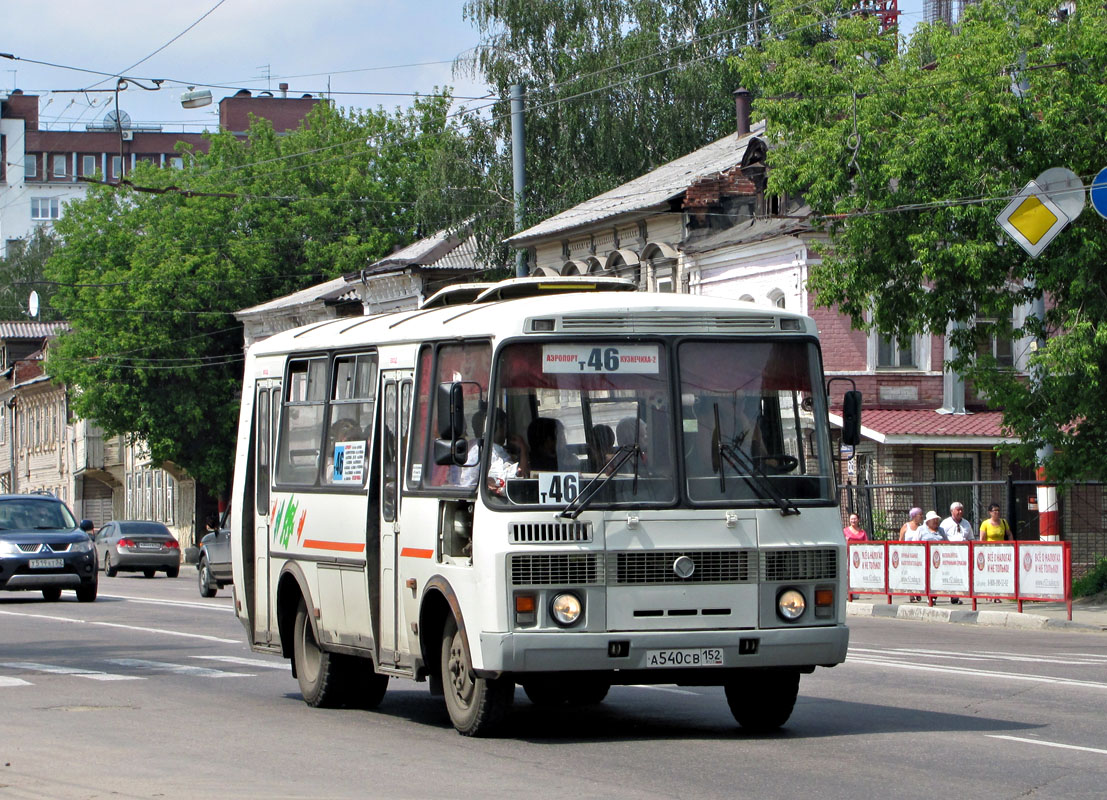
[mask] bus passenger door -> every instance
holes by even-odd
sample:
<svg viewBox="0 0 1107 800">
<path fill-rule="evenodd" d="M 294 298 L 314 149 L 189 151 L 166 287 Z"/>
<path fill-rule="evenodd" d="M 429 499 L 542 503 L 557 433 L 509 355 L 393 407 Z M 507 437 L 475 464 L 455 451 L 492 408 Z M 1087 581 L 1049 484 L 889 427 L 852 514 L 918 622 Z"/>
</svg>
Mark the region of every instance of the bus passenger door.
<svg viewBox="0 0 1107 800">
<path fill-rule="evenodd" d="M 270 630 L 270 623 L 272 602 L 270 598 L 270 555 L 271 495 L 273 460 L 273 444 L 281 398 L 281 381 L 267 380 L 257 382 L 255 410 L 255 485 L 254 534 L 253 548 L 255 568 L 253 576 L 254 587 L 244 587 L 244 592 L 250 605 L 250 617 L 253 622 L 253 641 L 257 644 L 269 644 L 274 638 Z"/>
<path fill-rule="evenodd" d="M 404 470 L 412 391 L 412 372 L 408 370 L 382 371 L 380 396 L 381 400 L 380 487 L 380 581 L 379 662 L 383 665 L 401 666 L 401 656 L 398 644 L 404 615 L 400 596 L 401 584 L 399 573 L 399 514 L 401 498 L 400 485 Z"/>
</svg>

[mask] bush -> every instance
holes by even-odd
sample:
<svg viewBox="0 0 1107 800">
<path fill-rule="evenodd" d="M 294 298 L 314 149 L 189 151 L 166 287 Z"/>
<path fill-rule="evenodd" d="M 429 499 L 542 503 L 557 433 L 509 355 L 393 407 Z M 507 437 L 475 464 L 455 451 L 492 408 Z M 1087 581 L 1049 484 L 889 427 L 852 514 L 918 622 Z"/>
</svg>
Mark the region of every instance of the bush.
<svg viewBox="0 0 1107 800">
<path fill-rule="evenodd" d="M 1107 590 L 1107 558 L 1102 558 L 1095 567 L 1073 582 L 1073 598 L 1092 596 Z"/>
</svg>

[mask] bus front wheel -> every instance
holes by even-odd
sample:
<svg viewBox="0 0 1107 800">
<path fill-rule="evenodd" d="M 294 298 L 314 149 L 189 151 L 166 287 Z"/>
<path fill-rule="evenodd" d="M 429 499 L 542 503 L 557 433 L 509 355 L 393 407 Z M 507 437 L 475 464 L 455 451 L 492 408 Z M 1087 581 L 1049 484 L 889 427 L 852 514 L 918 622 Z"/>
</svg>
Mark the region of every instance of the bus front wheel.
<svg viewBox="0 0 1107 800">
<path fill-rule="evenodd" d="M 342 703 L 342 657 L 323 650 L 318 646 L 304 600 L 301 599 L 295 616 L 293 645 L 297 679 L 305 702 L 314 707 L 336 707 Z"/>
<path fill-rule="evenodd" d="M 507 678 L 491 679 L 478 677 L 473 672 L 470 658 L 465 641 L 458 628 L 456 621 L 451 614 L 447 619 L 443 632 L 440 665 L 445 701 L 450 718 L 457 731 L 463 735 L 479 737 L 491 734 L 503 719 L 512 704 L 514 696 L 514 682 Z"/>
<path fill-rule="evenodd" d="M 798 693 L 800 674 L 795 670 L 775 670 L 753 673 L 743 678 L 729 682 L 725 685 L 725 694 L 732 714 L 741 727 L 753 733 L 762 733 L 775 730 L 785 724 L 791 715 Z"/>
</svg>

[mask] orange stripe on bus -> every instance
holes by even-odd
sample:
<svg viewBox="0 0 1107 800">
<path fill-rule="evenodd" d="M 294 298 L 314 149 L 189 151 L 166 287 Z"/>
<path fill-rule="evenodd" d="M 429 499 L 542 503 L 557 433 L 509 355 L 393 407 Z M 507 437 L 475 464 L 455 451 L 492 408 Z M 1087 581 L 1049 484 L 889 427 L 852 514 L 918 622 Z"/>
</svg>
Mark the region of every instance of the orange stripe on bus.
<svg viewBox="0 0 1107 800">
<path fill-rule="evenodd" d="M 304 540 L 303 544 L 304 548 L 331 550 L 353 552 L 362 552 L 365 548 L 365 543 L 333 542 L 335 541 L 313 540 Z"/>
<path fill-rule="evenodd" d="M 400 553 L 401 557 L 408 557 L 429 559 L 433 557 L 434 551 L 429 549 L 403 548 Z"/>
</svg>

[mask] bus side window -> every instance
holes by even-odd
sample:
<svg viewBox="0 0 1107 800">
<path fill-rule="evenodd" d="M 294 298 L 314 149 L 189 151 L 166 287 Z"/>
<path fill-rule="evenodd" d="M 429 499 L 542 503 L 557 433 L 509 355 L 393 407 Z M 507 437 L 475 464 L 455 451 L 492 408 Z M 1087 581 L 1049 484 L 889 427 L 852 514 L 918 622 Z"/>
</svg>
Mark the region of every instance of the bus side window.
<svg viewBox="0 0 1107 800">
<path fill-rule="evenodd" d="M 277 466 L 277 483 L 311 486 L 316 484 L 320 467 L 320 454 L 327 388 L 326 379 L 327 362 L 323 357 L 290 361 L 288 369 L 281 419 Z"/>
<path fill-rule="evenodd" d="M 270 427 L 270 389 L 258 389 L 255 410 L 256 462 L 256 510 L 258 514 L 264 515 L 268 513 L 270 491 L 270 464 L 269 449 L 271 440 Z"/>
<path fill-rule="evenodd" d="M 419 377 L 420 391 L 416 393 L 419 409 L 417 416 L 420 420 L 430 417 L 430 433 L 432 438 L 439 429 L 437 410 L 430 388 L 441 384 L 461 383 L 464 396 L 464 412 L 465 428 L 463 436 L 471 447 L 481 436 L 474 427 L 474 421 L 481 423 L 486 404 L 491 362 L 491 344 L 486 341 L 467 341 L 459 344 L 451 342 L 437 347 L 432 379 L 427 385 L 428 393 L 421 392 L 424 385 L 423 372 Z M 424 451 L 415 456 L 423 462 L 421 472 L 427 485 L 452 489 L 463 489 L 473 492 L 476 488 L 476 479 L 472 471 L 460 466 L 436 465 L 424 445 Z M 425 436 L 425 428 L 416 435 Z M 412 473 L 418 468 L 413 464 Z M 420 370 L 424 366 L 421 357 Z"/>
</svg>

